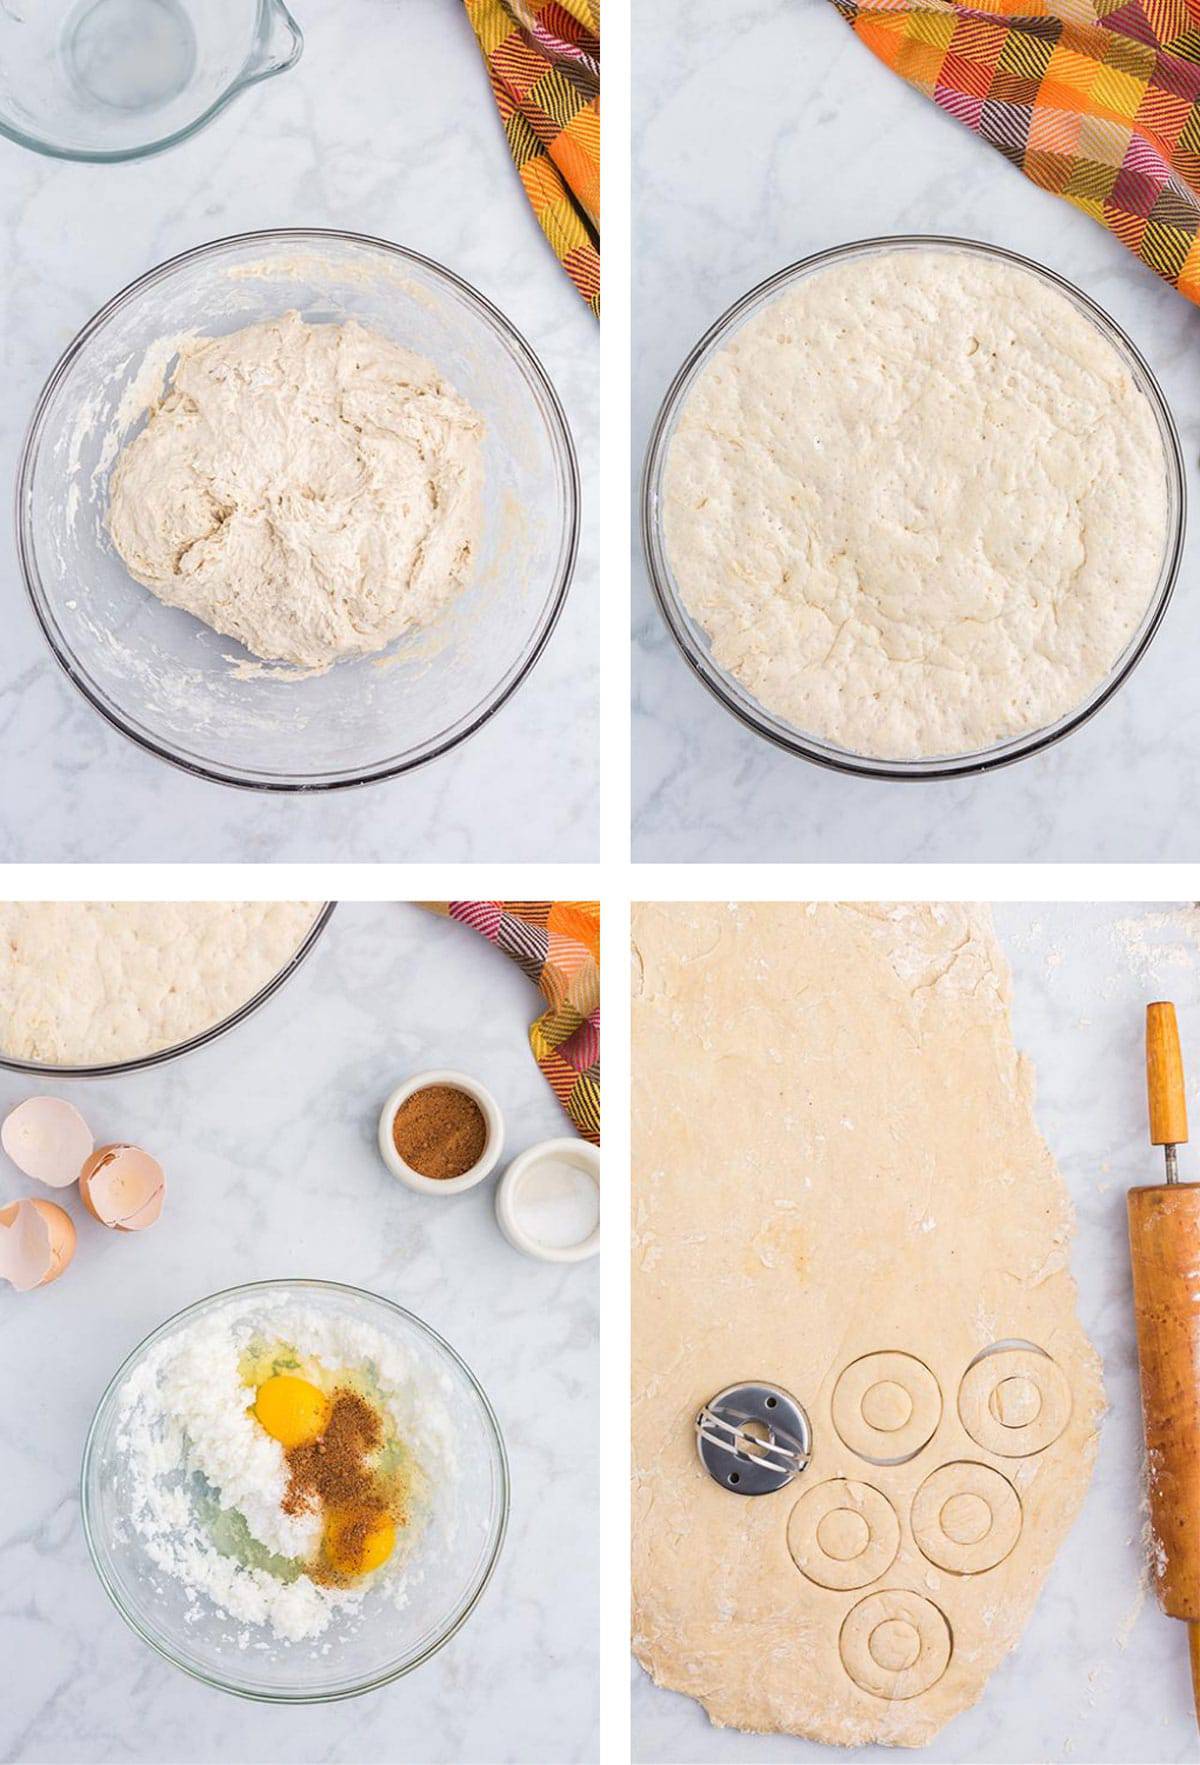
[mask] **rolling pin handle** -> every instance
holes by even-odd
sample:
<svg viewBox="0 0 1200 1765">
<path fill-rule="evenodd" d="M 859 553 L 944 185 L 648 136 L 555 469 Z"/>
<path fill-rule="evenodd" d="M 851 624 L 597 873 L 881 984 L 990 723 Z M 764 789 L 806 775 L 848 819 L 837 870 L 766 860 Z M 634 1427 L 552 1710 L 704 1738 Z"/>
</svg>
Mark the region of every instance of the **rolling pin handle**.
<svg viewBox="0 0 1200 1765">
<path fill-rule="evenodd" d="M 1165 1147 L 1166 1175 L 1168 1183 L 1178 1183 L 1177 1146 L 1188 1140 L 1186 1093 L 1175 1008 L 1171 1002 L 1153 1002 L 1146 1009 L 1146 1075 L 1151 1144 Z"/>
</svg>

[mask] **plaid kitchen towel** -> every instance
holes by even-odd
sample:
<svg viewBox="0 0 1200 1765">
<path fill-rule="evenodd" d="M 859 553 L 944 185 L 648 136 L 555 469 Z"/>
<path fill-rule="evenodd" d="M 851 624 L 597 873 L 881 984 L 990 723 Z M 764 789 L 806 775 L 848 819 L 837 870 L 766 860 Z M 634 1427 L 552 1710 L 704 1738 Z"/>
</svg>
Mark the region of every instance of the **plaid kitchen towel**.
<svg viewBox="0 0 1200 1765">
<path fill-rule="evenodd" d="M 463 0 L 482 51 L 508 143 L 533 210 L 556 255 L 594 313 L 600 314 L 599 216 L 600 212 L 600 47 L 599 0 Z"/>
<path fill-rule="evenodd" d="M 964 5 L 952 0 L 832 0 L 859 36 L 883 62 L 993 145 L 1037 185 L 1062 196 L 1099 220 L 1146 264 L 1188 298 L 1200 304 L 1200 0 L 1021 0 L 1021 4 Z"/>
<path fill-rule="evenodd" d="M 529 1042 L 540 1068 L 583 1139 L 600 1144 L 600 1058 L 599 903 L 563 901 L 423 902 L 428 909 L 469 925 L 513 959 L 543 993 L 549 1008 L 530 1025 Z"/>
</svg>

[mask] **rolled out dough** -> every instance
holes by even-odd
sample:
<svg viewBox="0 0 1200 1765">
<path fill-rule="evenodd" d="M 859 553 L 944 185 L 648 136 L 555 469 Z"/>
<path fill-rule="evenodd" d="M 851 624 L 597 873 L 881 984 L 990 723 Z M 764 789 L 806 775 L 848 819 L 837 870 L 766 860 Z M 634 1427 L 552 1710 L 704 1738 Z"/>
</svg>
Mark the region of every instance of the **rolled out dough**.
<svg viewBox="0 0 1200 1765">
<path fill-rule="evenodd" d="M 1008 971 L 985 912 L 961 906 L 643 905 L 634 916 L 634 1640 L 637 1657 L 660 1684 L 699 1699 L 715 1724 L 848 1744 L 922 1745 L 981 1695 L 991 1671 L 1016 1643 L 1090 1479 L 1104 1401 L 1099 1362 L 1079 1323 L 1066 1253 L 1073 1220 L 1065 1186 L 1033 1119 L 1033 1072 L 1011 1042 Z M 735 1495 L 706 1475 L 692 1430 L 700 1405 L 727 1386 L 752 1379 L 778 1384 L 806 1407 L 815 1437 L 811 1464 L 785 1489 L 753 1499 Z"/>
</svg>

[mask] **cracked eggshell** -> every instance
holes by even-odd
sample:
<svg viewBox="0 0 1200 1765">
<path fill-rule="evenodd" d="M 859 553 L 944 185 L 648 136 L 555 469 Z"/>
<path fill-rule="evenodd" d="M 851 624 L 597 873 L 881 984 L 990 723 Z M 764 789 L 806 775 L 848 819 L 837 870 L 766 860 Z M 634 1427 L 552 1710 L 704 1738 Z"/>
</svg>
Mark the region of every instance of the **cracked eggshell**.
<svg viewBox="0 0 1200 1765">
<path fill-rule="evenodd" d="M 109 1144 L 96 1149 L 86 1162 L 80 1175 L 80 1192 L 86 1208 L 102 1224 L 115 1230 L 136 1231 L 152 1226 L 161 1214 L 165 1190 L 164 1172 L 156 1160 L 140 1148 L 124 1144 Z"/>
<path fill-rule="evenodd" d="M 73 1258 L 76 1239 L 75 1227 L 69 1215 L 59 1205 L 34 1198 L 24 1198 L 0 1208 L 0 1279 L 7 1280 L 17 1292 L 25 1292 L 50 1283 L 60 1276 Z"/>
<path fill-rule="evenodd" d="M 34 1096 L 21 1103 L 9 1113 L 0 1129 L 0 1146 L 25 1175 L 55 1188 L 67 1187 L 77 1180 L 94 1147 L 94 1135 L 76 1108 L 64 1100 L 49 1096 Z"/>
</svg>

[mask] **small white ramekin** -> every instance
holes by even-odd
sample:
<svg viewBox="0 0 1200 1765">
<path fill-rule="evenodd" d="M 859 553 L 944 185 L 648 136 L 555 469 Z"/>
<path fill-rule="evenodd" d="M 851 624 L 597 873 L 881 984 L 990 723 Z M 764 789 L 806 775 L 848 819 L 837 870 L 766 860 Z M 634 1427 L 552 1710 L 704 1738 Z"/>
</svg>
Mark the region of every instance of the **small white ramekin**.
<svg viewBox="0 0 1200 1765">
<path fill-rule="evenodd" d="M 441 1195 L 460 1193 L 482 1182 L 495 1168 L 504 1145 L 504 1123 L 499 1107 L 489 1091 L 479 1082 L 465 1073 L 452 1070 L 434 1070 L 416 1074 L 392 1090 L 384 1105 L 379 1119 L 378 1142 L 381 1157 L 390 1172 L 411 1189 L 419 1193 Z M 458 1177 L 441 1179 L 429 1178 L 408 1165 L 397 1152 L 392 1133 L 394 1118 L 401 1105 L 414 1093 L 435 1085 L 445 1085 L 461 1091 L 473 1099 L 484 1114 L 487 1130 L 484 1151 L 477 1163 Z"/>
<path fill-rule="evenodd" d="M 600 1220 L 589 1236 L 577 1244 L 563 1247 L 548 1246 L 535 1239 L 521 1223 L 520 1190 L 527 1176 L 539 1162 L 550 1159 L 570 1162 L 593 1178 L 599 1198 L 600 1174 L 599 1151 L 595 1146 L 575 1137 L 564 1137 L 537 1143 L 519 1155 L 508 1167 L 496 1188 L 495 1207 L 498 1222 L 506 1238 L 515 1248 L 532 1257 L 549 1262 L 569 1263 L 581 1261 L 598 1253 L 600 1246 Z"/>
</svg>

